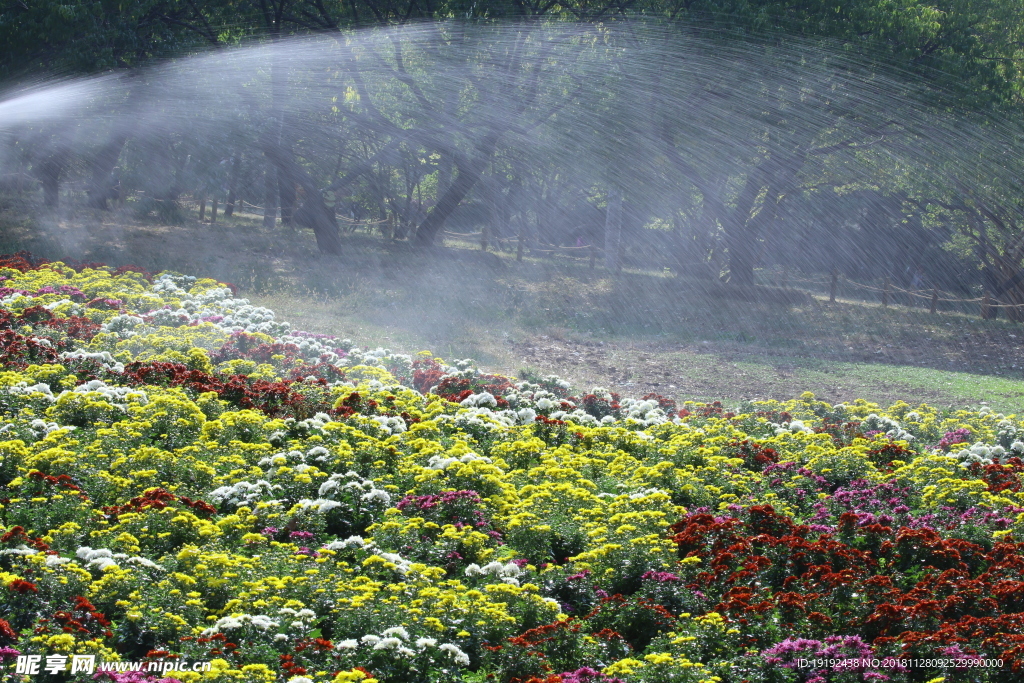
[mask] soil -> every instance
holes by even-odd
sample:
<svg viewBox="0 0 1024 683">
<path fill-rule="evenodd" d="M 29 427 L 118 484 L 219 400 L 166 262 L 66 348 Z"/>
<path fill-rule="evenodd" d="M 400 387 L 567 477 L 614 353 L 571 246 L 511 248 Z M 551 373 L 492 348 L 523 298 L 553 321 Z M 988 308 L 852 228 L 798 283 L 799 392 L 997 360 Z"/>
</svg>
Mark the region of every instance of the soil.
<svg viewBox="0 0 1024 683">
<path fill-rule="evenodd" d="M 601 386 L 625 395 L 645 395 L 649 393 L 708 400 L 725 397 L 748 399 L 789 399 L 809 389 L 823 399 L 837 402 L 862 397 L 869 386 L 872 401 L 910 400 L 902 383 L 893 379 L 890 390 L 879 390 L 877 382 L 863 380 L 838 363 L 867 364 L 886 366 L 911 366 L 1024 380 L 1024 351 L 1018 334 L 995 335 L 983 330 L 950 341 L 921 339 L 920 343 L 906 347 L 869 343 L 860 344 L 835 353 L 814 353 L 813 348 L 794 355 L 793 349 L 775 350 L 752 344 L 704 341 L 686 344 L 572 340 L 539 335 L 510 343 L 510 355 L 527 368 L 567 376 L 579 387 Z M 950 392 L 918 389 L 914 400 L 946 402 Z M 826 377 L 808 387 L 807 370 Z"/>
</svg>

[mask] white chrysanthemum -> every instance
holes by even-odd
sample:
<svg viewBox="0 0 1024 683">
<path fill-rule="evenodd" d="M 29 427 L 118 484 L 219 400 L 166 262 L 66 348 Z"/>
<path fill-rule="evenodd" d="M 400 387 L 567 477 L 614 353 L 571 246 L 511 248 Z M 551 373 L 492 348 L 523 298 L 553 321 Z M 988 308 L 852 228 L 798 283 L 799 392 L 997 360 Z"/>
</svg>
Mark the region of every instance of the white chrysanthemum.
<svg viewBox="0 0 1024 683">
<path fill-rule="evenodd" d="M 344 540 L 335 540 L 325 546 L 328 550 L 339 550 L 353 547 L 363 549 L 370 547 L 372 544 L 368 543 L 365 539 L 354 535 Z"/>
<path fill-rule="evenodd" d="M 110 550 L 106 549 L 94 549 L 87 546 L 83 546 L 77 549 L 76 554 L 77 557 L 83 560 L 88 561 L 98 557 L 111 557 L 112 554 Z"/>
<path fill-rule="evenodd" d="M 94 567 L 99 570 L 103 571 L 110 567 L 115 567 L 119 565 L 110 558 L 97 558 L 89 562 L 87 566 Z"/>
<path fill-rule="evenodd" d="M 325 458 L 330 456 L 330 451 L 326 448 L 322 446 L 317 446 L 307 451 L 307 457 L 315 459 Z"/>
<path fill-rule="evenodd" d="M 458 665 L 467 666 L 470 662 L 469 657 L 456 645 L 450 643 L 446 643 L 441 645 L 438 649 L 448 654 Z"/>
<path fill-rule="evenodd" d="M 162 566 L 146 558 L 138 556 L 134 556 L 127 559 L 126 562 L 152 569 L 158 569 L 163 570 Z"/>
<path fill-rule="evenodd" d="M 387 492 L 381 489 L 375 489 L 361 496 L 361 499 L 368 502 L 373 502 L 378 501 L 386 505 L 390 503 L 391 497 Z"/>
<path fill-rule="evenodd" d="M 240 618 L 232 617 L 224 617 L 214 623 L 214 629 L 217 631 L 228 631 L 242 628 L 245 624 Z"/>
<path fill-rule="evenodd" d="M 443 470 L 452 464 L 458 462 L 458 459 L 454 458 L 445 458 L 439 455 L 434 455 L 428 460 L 427 467 L 436 470 Z"/>
<path fill-rule="evenodd" d="M 303 508 L 315 510 L 321 514 L 325 514 L 331 510 L 344 506 L 339 502 L 321 498 L 316 500 L 304 499 L 300 500 L 298 505 Z"/>
<path fill-rule="evenodd" d="M 250 623 L 256 628 L 264 631 L 269 630 L 272 628 L 276 628 L 280 623 L 265 615 L 252 616 Z"/>
<path fill-rule="evenodd" d="M 318 495 L 322 497 L 331 492 L 339 489 L 339 485 L 338 480 L 332 478 L 320 485 L 318 491 Z"/>
</svg>

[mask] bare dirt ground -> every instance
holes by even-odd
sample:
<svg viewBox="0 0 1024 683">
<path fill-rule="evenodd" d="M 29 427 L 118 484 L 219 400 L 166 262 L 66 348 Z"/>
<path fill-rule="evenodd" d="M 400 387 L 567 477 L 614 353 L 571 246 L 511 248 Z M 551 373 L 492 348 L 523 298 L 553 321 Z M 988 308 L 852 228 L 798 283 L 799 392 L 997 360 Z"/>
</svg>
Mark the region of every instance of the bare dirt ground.
<svg viewBox="0 0 1024 683">
<path fill-rule="evenodd" d="M 825 358 L 787 354 L 749 344 L 706 341 L 688 344 L 658 343 L 609 343 L 552 339 L 544 334 L 512 345 L 509 353 L 525 367 L 564 374 L 583 386 L 602 386 L 626 395 L 661 394 L 700 400 L 729 399 L 787 399 L 809 390 L 822 399 L 838 402 L 860 397 L 886 404 L 899 400 L 941 403 L 986 400 L 984 393 L 964 392 L 961 385 L 972 381 L 973 373 L 1002 377 L 1002 364 L 1014 359 L 1024 364 L 1024 354 L 1019 346 L 1009 350 L 987 339 L 971 349 L 967 343 L 949 351 L 940 344 L 916 349 L 918 353 L 881 355 L 868 348 Z M 932 366 L 946 372 L 956 367 L 955 381 L 941 382 L 939 373 L 908 373 L 906 369 Z M 1024 405 L 1024 384 L 1016 390 L 1004 386 L 1000 397 Z M 989 350 L 993 362 L 986 365 L 973 361 L 979 349 Z"/>
</svg>

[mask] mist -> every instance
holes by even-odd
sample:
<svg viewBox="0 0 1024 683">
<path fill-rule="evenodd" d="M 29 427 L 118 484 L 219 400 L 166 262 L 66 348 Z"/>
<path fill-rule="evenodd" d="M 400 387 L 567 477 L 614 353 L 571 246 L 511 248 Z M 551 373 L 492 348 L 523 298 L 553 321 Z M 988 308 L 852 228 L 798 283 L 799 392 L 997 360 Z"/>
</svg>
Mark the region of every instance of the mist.
<svg viewBox="0 0 1024 683">
<path fill-rule="evenodd" d="M 0 14 L 0 495 L 0 667 L 20 681 L 263 681 L 267 683 L 758 683 L 853 681 L 1002 683 L 1024 668 L 1024 419 L 1024 181 L 1019 18 L 1009 4 L 741 3 L 498 3 L 267 0 L 259 3 L 149 3 L 7 3 Z"/>
<path fill-rule="evenodd" d="M 1019 219 L 1019 127 L 997 109 L 966 106 L 963 94 L 942 82 L 824 42 L 785 37 L 744 39 L 693 25 L 680 30 L 638 20 L 609 25 L 482 23 L 450 21 L 269 41 L 171 59 L 125 74 L 31 82 L 9 90 L 0 103 L 4 181 L 20 211 L 38 227 L 36 249 L 50 256 L 207 272 L 260 297 L 312 291 L 307 323 L 326 331 L 332 326 L 329 301 L 366 312 L 367 334 L 481 355 L 510 373 L 529 362 L 537 331 L 567 338 L 569 349 L 632 332 L 684 352 L 702 340 L 732 342 L 762 359 L 781 343 L 816 358 L 907 362 L 945 369 L 976 370 L 983 354 L 922 360 L 903 336 L 918 334 L 881 320 L 840 323 L 819 316 L 816 333 L 802 339 L 800 315 L 822 313 L 815 297 L 856 301 L 860 311 L 900 304 L 915 309 L 1018 320 L 1022 293 L 1009 241 Z M 605 378 L 629 386 L 631 375 L 606 358 Z M 782 378 L 788 361 L 768 361 Z M 586 356 L 578 350 L 555 354 L 570 360 Z M 450 282 L 463 283 L 463 297 L 448 290 Z M 382 295 L 390 281 L 402 294 Z M 560 294 L 557 278 L 573 280 Z"/>
</svg>

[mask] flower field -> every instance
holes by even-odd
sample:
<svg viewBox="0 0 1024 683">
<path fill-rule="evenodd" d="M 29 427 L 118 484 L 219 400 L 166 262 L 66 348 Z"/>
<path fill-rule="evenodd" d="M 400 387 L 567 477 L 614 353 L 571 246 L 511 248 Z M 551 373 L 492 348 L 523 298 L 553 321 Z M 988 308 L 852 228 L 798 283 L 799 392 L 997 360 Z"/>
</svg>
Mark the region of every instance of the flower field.
<svg viewBox="0 0 1024 683">
<path fill-rule="evenodd" d="M 758 402 L 731 411 L 719 404 L 681 404 L 663 397 L 623 398 L 600 389 L 575 397 L 557 376 L 520 381 L 481 372 L 470 362 L 360 348 L 351 341 L 296 331 L 217 281 L 91 264 L 46 263 L 21 254 L 0 257 L 0 660 L 11 680 L 332 682 L 665 683 L 1001 682 L 1024 679 L 1024 541 L 1024 422 L 989 411 L 945 413 L 926 406 L 822 403 L 809 394 L 788 403 Z M 210 672 L 14 674 L 17 655 L 92 655 L 106 661 L 211 661 Z"/>
</svg>

